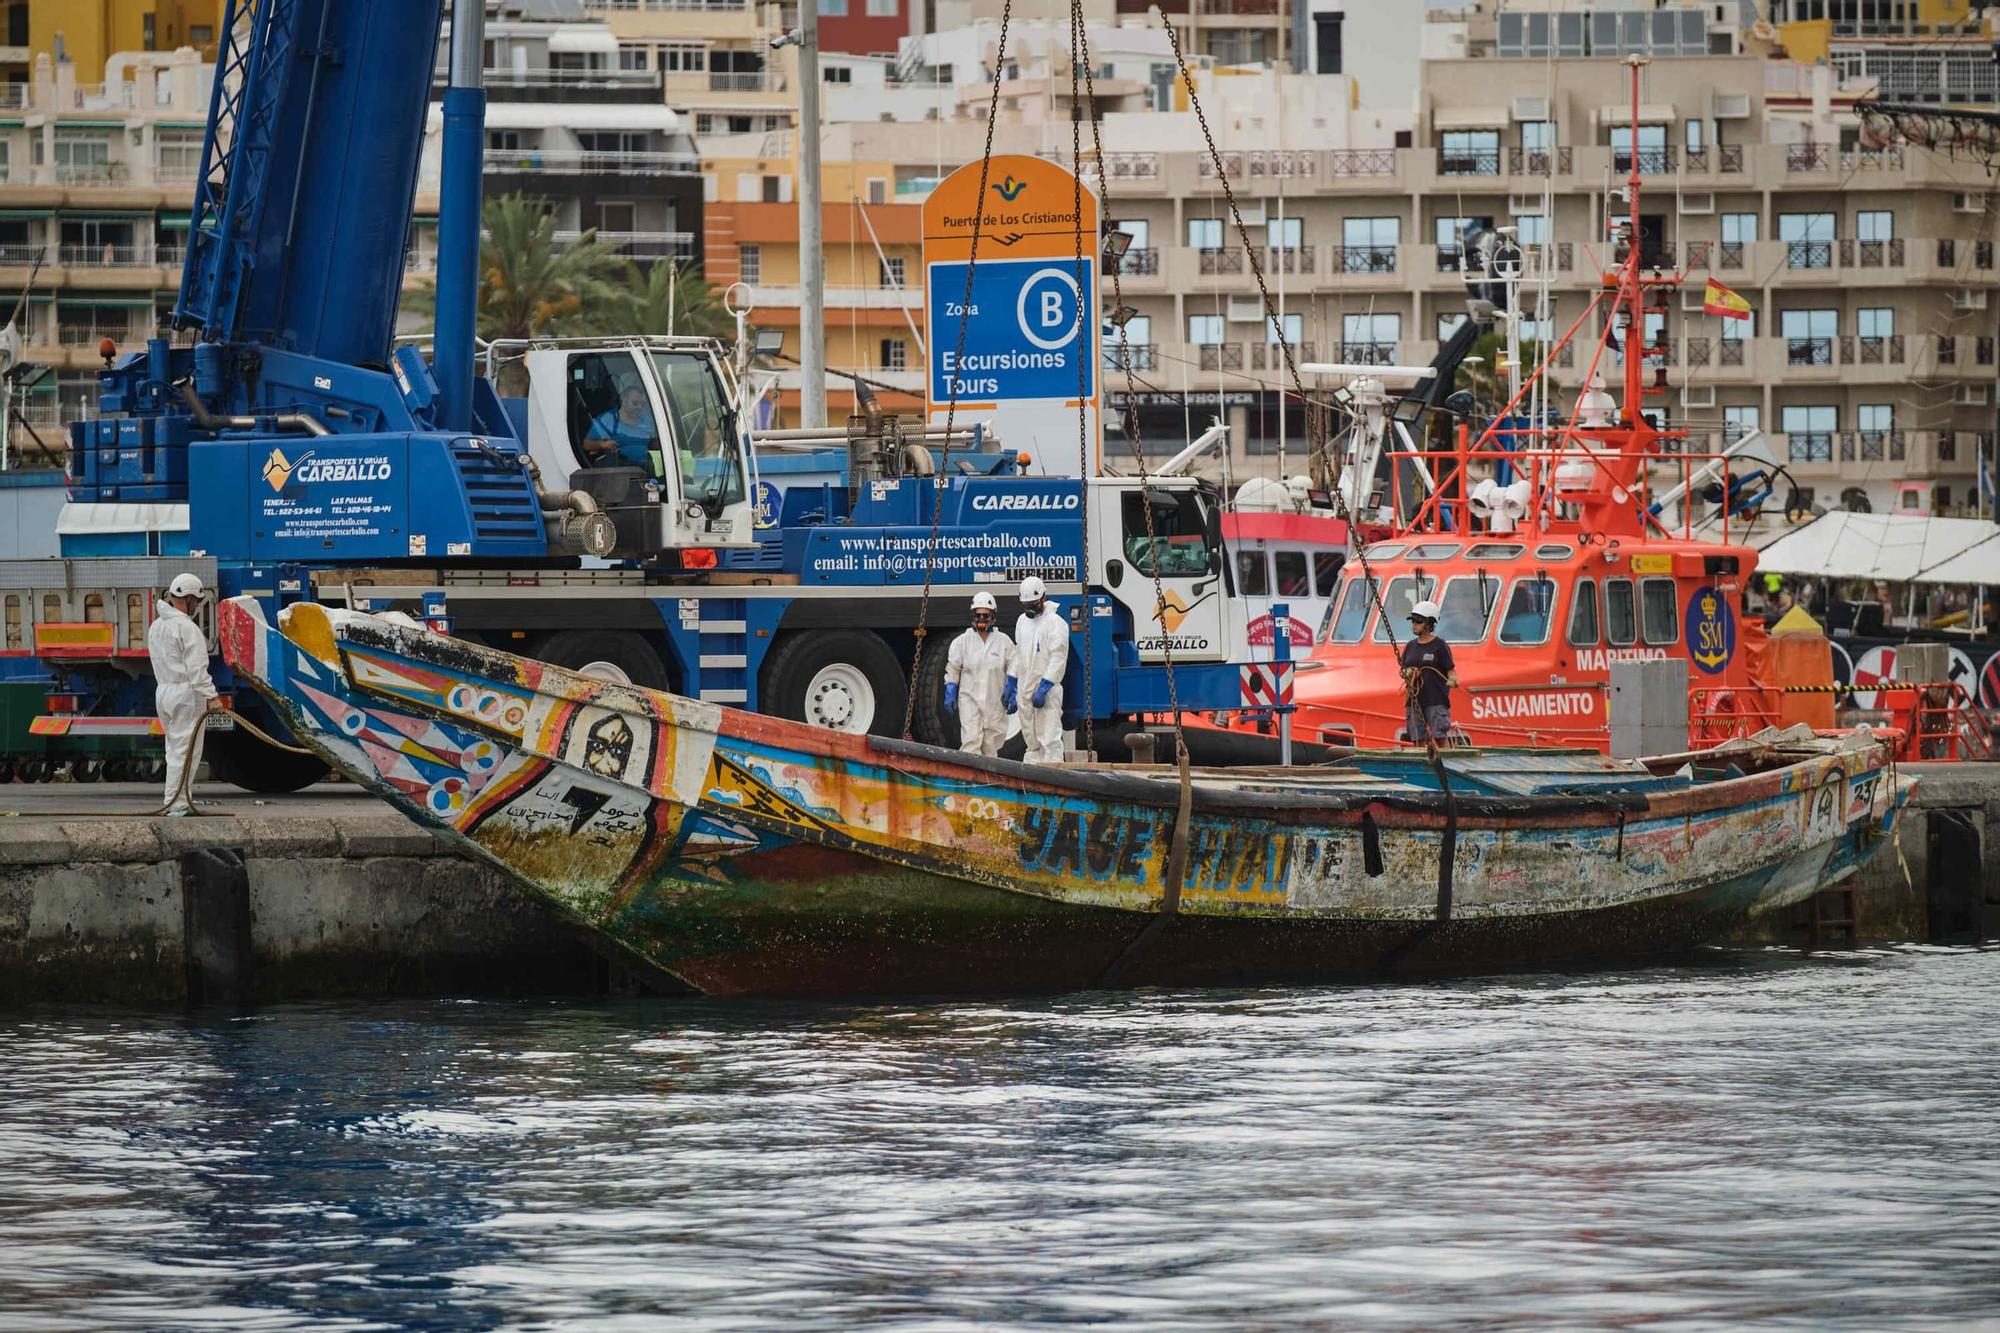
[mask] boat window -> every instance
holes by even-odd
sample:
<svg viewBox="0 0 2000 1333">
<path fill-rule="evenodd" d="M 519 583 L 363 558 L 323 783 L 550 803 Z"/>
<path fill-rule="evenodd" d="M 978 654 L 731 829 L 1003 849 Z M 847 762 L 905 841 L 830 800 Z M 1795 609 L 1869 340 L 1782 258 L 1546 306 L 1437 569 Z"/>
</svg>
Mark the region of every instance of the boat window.
<svg viewBox="0 0 2000 1333">
<path fill-rule="evenodd" d="M 1598 595 L 1595 580 L 1583 579 L 1577 581 L 1567 638 L 1568 643 L 1575 647 L 1593 647 L 1598 646 L 1600 635 Z"/>
<path fill-rule="evenodd" d="M 1456 555 L 1460 549 L 1460 544 L 1454 542 L 1420 544 L 1412 548 L 1408 558 L 1414 563 L 1423 563 L 1447 560 Z"/>
<path fill-rule="evenodd" d="M 1467 560 L 1483 560 L 1500 561 L 1516 559 L 1525 551 L 1525 547 L 1516 543 L 1477 543 L 1467 551 Z"/>
<path fill-rule="evenodd" d="M 1238 551 L 1236 555 L 1238 592 L 1245 596 L 1266 596 L 1269 591 L 1268 571 L 1264 552 L 1259 551 Z"/>
<path fill-rule="evenodd" d="M 1338 603 L 1338 612 L 1336 616 L 1331 603 L 1329 607 L 1329 627 L 1325 637 L 1326 642 L 1352 644 L 1362 640 L 1374 601 L 1374 589 L 1379 586 L 1379 580 L 1354 578 L 1347 581 Z"/>
<path fill-rule="evenodd" d="M 1501 623 L 1498 638 L 1500 643 L 1512 645 L 1533 645 L 1545 643 L 1549 639 L 1558 585 L 1545 575 L 1515 580 Z"/>
<path fill-rule="evenodd" d="M 1558 543 L 1549 543 L 1536 546 L 1534 554 L 1536 559 L 1542 561 L 1562 561 L 1570 559 L 1574 553 L 1573 547 Z"/>
<path fill-rule="evenodd" d="M 1439 636 L 1452 643 L 1474 643 L 1485 639 L 1501 594 L 1501 580 L 1489 574 L 1454 577 L 1447 581 L 1440 602 Z"/>
<path fill-rule="evenodd" d="M 1638 638 L 1636 611 L 1632 583 L 1628 578 L 1607 579 L 1604 590 L 1606 638 L 1609 644 L 1618 647 L 1632 646 Z"/>
<path fill-rule="evenodd" d="M 1306 555 L 1300 551 L 1282 551 L 1274 552 L 1275 584 L 1278 595 L 1289 597 L 1310 596 L 1311 592 Z"/>
<path fill-rule="evenodd" d="M 1338 552 L 1319 552 L 1313 556 L 1314 579 L 1316 594 L 1322 597 L 1330 597 L 1335 586 L 1343 563 L 1343 556 Z"/>
<path fill-rule="evenodd" d="M 1402 554 L 1405 549 L 1404 544 L 1394 543 L 1378 543 L 1369 547 L 1365 552 L 1366 558 L 1372 561 L 1392 559 Z"/>
<path fill-rule="evenodd" d="M 1679 641 L 1679 622 L 1675 584 L 1671 578 L 1647 578 L 1640 581 L 1643 639 L 1649 645 L 1672 645 Z"/>
<path fill-rule="evenodd" d="M 1409 636 L 1409 628 L 1407 621 L 1412 607 L 1419 601 L 1432 597 L 1437 590 L 1437 579 L 1426 575 L 1402 575 L 1391 579 L 1387 584 L 1383 599 L 1383 615 L 1378 619 L 1373 636 L 1375 642 L 1382 643 L 1390 642 L 1389 627 L 1393 626 L 1398 643 Z"/>
<path fill-rule="evenodd" d="M 1121 498 L 1121 519 L 1126 559 L 1143 576 L 1181 577 L 1205 575 L 1211 571 L 1211 531 L 1196 489 L 1166 489 L 1156 486 L 1144 491 L 1137 489 L 1126 491 Z M 1147 518 L 1148 496 L 1152 513 L 1149 537 Z M 1159 554 L 1156 570 L 1154 555 Z"/>
</svg>

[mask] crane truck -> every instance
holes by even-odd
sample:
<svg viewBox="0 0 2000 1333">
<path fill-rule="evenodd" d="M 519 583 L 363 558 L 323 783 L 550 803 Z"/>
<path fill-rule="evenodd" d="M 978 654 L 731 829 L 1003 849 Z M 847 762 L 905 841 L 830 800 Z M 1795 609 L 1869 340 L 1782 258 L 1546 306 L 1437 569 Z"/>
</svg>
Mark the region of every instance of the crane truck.
<svg viewBox="0 0 2000 1333">
<path fill-rule="evenodd" d="M 1248 638 L 1221 549 L 1219 496 L 1199 479 L 1030 476 L 1022 459 L 978 441 L 940 453 L 873 414 L 850 429 L 844 477 L 779 489 L 762 479 L 736 367 L 719 343 L 683 338 L 544 339 L 499 350 L 526 363 L 527 395 L 508 399 L 474 369 L 482 130 L 482 0 L 455 0 L 444 116 L 437 315 L 431 358 L 394 338 L 402 268 L 444 0 L 229 0 L 180 290 L 167 330 L 138 350 L 106 349 L 98 418 L 73 424 L 59 559 L 0 562 L 0 655 L 39 659 L 56 677 L 35 730 L 44 737 L 156 734 L 144 637 L 157 595 L 175 573 L 192 569 L 217 596 L 255 595 L 273 612 L 301 598 L 411 611 L 449 632 L 606 677 L 852 731 L 899 732 L 915 663 L 918 738 L 949 744 L 957 727 L 940 706 L 944 638 L 969 622 L 971 597 L 1037 574 L 1067 606 L 1073 633 L 1071 719 L 1104 722 L 1167 710 L 1235 705 Z M 321 776 L 319 764 L 226 730 L 207 747 L 215 776 L 257 791 L 292 790 Z M 599 452 L 610 416 L 622 416 L 636 448 Z M 253 696 L 236 694 L 236 708 L 273 730 Z"/>
</svg>

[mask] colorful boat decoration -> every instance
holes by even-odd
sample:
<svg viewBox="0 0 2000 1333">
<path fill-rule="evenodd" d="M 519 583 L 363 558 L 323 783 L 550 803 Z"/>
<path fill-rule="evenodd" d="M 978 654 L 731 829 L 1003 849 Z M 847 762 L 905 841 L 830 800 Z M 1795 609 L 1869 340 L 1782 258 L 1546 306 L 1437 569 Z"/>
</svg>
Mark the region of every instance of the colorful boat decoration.
<svg viewBox="0 0 2000 1333">
<path fill-rule="evenodd" d="M 392 620 L 302 602 L 270 624 L 247 597 L 221 608 L 224 653 L 329 763 L 582 921 L 619 949 L 701 991 L 721 995 L 998 993 L 1118 984 L 1189 985 L 1328 981 L 1616 958 L 1687 948 L 1853 872 L 1890 832 L 1912 786 L 1865 735 L 1836 740 L 1801 735 L 1702 758 L 1644 765 L 1582 753 L 1455 751 L 1440 758 L 1449 793 L 1422 752 L 1363 753 L 1319 769 L 1195 771 L 1032 767 L 886 738 L 843 734 L 581 676 Z"/>
</svg>

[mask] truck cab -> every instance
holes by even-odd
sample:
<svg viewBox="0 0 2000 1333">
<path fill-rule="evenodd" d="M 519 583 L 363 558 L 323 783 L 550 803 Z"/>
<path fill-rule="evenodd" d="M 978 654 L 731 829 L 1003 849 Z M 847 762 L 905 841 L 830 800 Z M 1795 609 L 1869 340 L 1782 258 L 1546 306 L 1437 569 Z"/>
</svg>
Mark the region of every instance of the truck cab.
<svg viewBox="0 0 2000 1333">
<path fill-rule="evenodd" d="M 1248 638 L 1241 603 L 1232 593 L 1225 568 L 1220 496 L 1205 482 L 1186 476 L 1135 478 L 1109 475 L 1090 482 L 1092 538 L 1087 544 L 1093 584 L 1107 591 L 1131 619 L 1137 661 L 1144 664 L 1248 661 Z"/>
<path fill-rule="evenodd" d="M 489 351 L 490 367 L 518 358 L 525 366 L 529 386 L 522 432 L 545 487 L 584 492 L 614 519 L 618 535 L 614 557 L 644 559 L 664 551 L 754 546 L 753 455 L 746 436 L 735 376 L 713 341 L 699 338 L 631 337 L 608 339 L 556 339 L 494 344 Z"/>
</svg>

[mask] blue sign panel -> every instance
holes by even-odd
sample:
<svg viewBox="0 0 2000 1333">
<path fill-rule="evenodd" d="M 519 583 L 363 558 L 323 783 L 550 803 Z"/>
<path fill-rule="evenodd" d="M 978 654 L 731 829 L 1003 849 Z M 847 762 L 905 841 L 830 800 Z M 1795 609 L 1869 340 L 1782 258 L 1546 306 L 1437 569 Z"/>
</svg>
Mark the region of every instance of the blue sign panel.
<svg viewBox="0 0 2000 1333">
<path fill-rule="evenodd" d="M 1711 587 L 1698 589 L 1691 595 L 1685 615 L 1684 624 L 1688 652 L 1695 666 L 1705 674 L 1718 674 L 1729 664 L 1736 646 L 1736 629 L 1727 596 L 1720 590 Z"/>
<path fill-rule="evenodd" d="M 1088 353 L 1096 341 L 1090 321 L 1095 319 L 1095 263 L 1087 257 L 1082 266 L 1082 294 L 1091 304 L 1079 322 L 1077 267 L 1074 259 L 982 260 L 976 266 L 969 305 L 966 299 L 966 264 L 934 263 L 928 273 L 929 308 L 930 394 L 934 405 L 953 399 L 970 404 L 1029 399 L 1071 399 L 1095 396 L 1097 370 Z M 960 352 L 960 320 L 965 322 L 962 356 Z M 1079 380 L 1079 357 L 1085 378 Z"/>
</svg>

